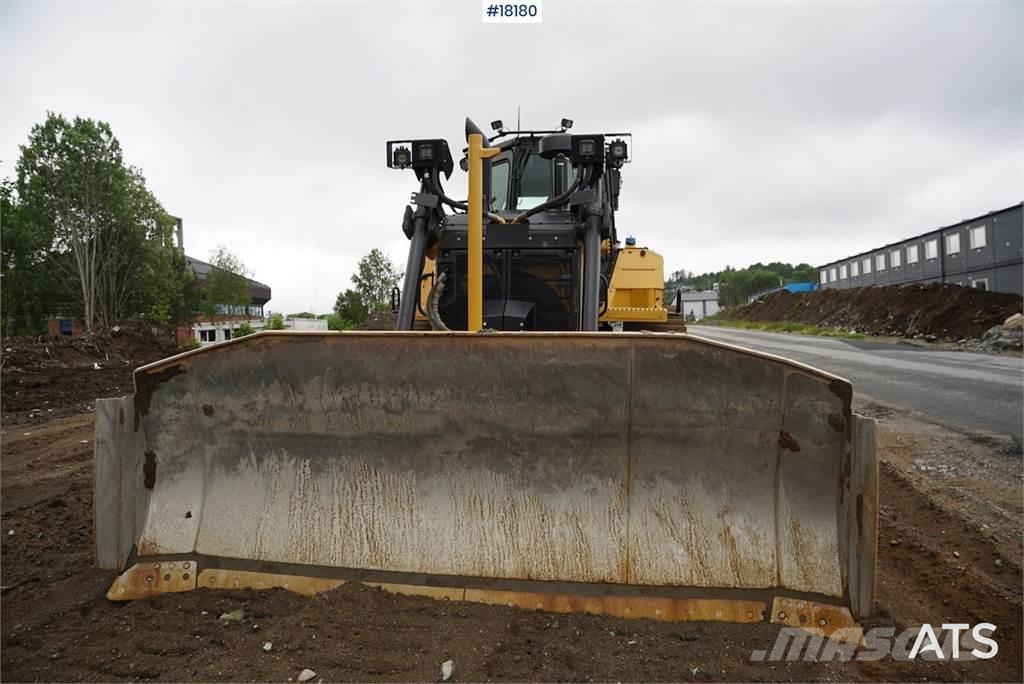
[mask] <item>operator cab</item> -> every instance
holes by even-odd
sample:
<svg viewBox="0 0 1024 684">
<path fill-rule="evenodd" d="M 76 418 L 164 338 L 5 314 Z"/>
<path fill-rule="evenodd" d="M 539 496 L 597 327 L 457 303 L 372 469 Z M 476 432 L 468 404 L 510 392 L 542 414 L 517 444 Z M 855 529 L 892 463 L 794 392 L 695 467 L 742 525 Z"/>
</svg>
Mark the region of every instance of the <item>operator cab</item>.
<svg viewBox="0 0 1024 684">
<path fill-rule="evenodd" d="M 506 131 L 499 121 L 491 123 L 496 134 L 486 139 L 486 146 L 501 151 L 483 163 L 482 323 L 485 328 L 510 331 L 542 330 L 547 331 L 596 330 L 617 254 L 615 222 L 622 164 L 628 161 L 626 133 L 571 135 L 566 132 L 573 122 L 563 119 L 560 130 Z M 413 329 L 415 311 L 419 310 L 435 329 L 466 330 L 468 326 L 468 277 L 469 235 L 466 202 L 447 197 L 441 181 L 450 178 L 454 164 L 446 141 L 439 139 L 388 141 L 388 167 L 414 170 L 421 185 L 403 219 L 403 229 L 411 241 L 405 279 L 398 306 L 398 329 Z M 468 119 L 467 134 L 484 135 Z M 464 157 L 459 165 L 465 172 L 469 161 Z"/>
<path fill-rule="evenodd" d="M 491 211 L 500 215 L 521 213 L 544 203 L 556 195 L 559 189 L 567 187 L 573 172 L 569 161 L 561 163 L 541 157 L 538 148 L 538 139 L 531 136 L 513 139 L 501 145 L 503 152 L 491 162 L 489 198 Z M 556 188 L 556 176 L 559 181 Z"/>
</svg>

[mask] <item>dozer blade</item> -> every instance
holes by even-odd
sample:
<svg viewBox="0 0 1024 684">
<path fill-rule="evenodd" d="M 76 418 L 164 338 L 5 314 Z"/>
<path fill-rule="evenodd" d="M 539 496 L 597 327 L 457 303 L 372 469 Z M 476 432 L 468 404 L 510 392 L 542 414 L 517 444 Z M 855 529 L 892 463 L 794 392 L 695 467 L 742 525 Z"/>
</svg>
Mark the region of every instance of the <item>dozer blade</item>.
<svg viewBox="0 0 1024 684">
<path fill-rule="evenodd" d="M 97 401 L 95 527 L 98 566 L 122 571 L 107 596 L 128 599 L 201 587 L 283 587 L 310 594 L 354 580 L 404 592 L 547 609 L 670 619 L 770 620 L 829 632 L 871 612 L 878 518 L 873 422 L 851 414 L 850 383 L 806 366 L 688 335 L 621 333 L 310 333 L 266 332 L 174 357 L 136 370 L 134 396 Z"/>
</svg>

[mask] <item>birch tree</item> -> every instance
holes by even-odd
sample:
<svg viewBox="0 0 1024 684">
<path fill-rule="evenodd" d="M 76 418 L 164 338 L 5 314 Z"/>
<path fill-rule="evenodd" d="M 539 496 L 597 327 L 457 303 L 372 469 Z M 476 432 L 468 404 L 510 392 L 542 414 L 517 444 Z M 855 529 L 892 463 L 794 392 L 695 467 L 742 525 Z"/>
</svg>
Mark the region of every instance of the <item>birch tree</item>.
<svg viewBox="0 0 1024 684">
<path fill-rule="evenodd" d="M 55 261 L 65 280 L 74 282 L 81 301 L 83 322 L 90 331 L 97 320 L 97 304 L 102 262 L 109 244 L 104 235 L 114 229 L 119 198 L 126 176 L 120 146 L 107 123 L 78 118 L 69 123 L 63 116 L 50 114 L 44 123 L 33 127 L 28 144 L 21 147 L 21 155 L 17 167 L 17 189 L 22 200 L 48 221 L 52 229 L 54 250 L 69 253 L 71 259 Z"/>
</svg>

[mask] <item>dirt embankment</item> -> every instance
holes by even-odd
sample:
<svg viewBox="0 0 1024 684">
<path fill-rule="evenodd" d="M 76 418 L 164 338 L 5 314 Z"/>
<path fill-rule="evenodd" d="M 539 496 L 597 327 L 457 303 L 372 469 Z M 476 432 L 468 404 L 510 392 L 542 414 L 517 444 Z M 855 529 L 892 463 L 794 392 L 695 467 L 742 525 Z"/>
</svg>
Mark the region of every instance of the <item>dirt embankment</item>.
<svg viewBox="0 0 1024 684">
<path fill-rule="evenodd" d="M 90 410 L 96 398 L 118 396 L 132 391 L 132 372 L 139 366 L 172 355 L 178 351 L 170 341 L 156 336 L 148 326 L 139 322 L 127 322 L 109 331 L 78 337 L 8 337 L 0 341 L 0 401 L 4 425 L 29 424 Z"/>
<path fill-rule="evenodd" d="M 388 310 L 373 313 L 363 322 L 355 326 L 354 330 L 394 330 L 398 319 L 397 315 Z"/>
<path fill-rule="evenodd" d="M 750 304 L 725 310 L 718 316 L 723 319 L 768 322 L 786 321 L 839 329 L 871 335 L 932 338 L 956 341 L 979 338 L 989 329 L 1022 310 L 1024 303 L 1019 295 L 985 291 L 944 284 L 928 284 L 841 289 L 828 289 L 807 293 L 776 292 Z"/>
</svg>

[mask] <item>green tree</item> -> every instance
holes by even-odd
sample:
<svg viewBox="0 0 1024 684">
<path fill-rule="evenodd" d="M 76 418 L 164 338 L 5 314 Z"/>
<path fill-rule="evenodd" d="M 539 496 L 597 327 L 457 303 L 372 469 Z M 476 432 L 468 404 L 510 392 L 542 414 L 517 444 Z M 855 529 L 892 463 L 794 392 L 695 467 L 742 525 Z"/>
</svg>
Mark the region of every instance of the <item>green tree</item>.
<svg viewBox="0 0 1024 684">
<path fill-rule="evenodd" d="M 34 292 L 25 299 L 30 303 L 74 296 L 76 309 L 89 331 L 96 325 L 107 326 L 130 315 L 146 315 L 169 326 L 177 316 L 188 316 L 190 283 L 187 268 L 173 244 L 174 222 L 147 188 L 140 170 L 124 165 L 120 145 L 107 123 L 80 118 L 71 121 L 51 112 L 44 123 L 33 126 L 16 166 L 16 205 L 8 188 L 4 234 L 13 225 L 11 249 L 5 249 L 5 274 L 15 290 L 29 282 Z M 51 271 L 58 283 L 49 283 L 28 273 L 33 270 Z"/>
<path fill-rule="evenodd" d="M 43 331 L 43 316 L 62 308 L 68 308 L 74 297 L 56 275 L 57 268 L 53 262 L 64 257 L 51 252 L 52 231 L 47 229 L 45 222 L 32 215 L 31 209 L 19 201 L 12 180 L 3 180 L 0 184 L 0 284 L 0 312 L 3 318 L 3 334 L 35 334 Z"/>
<path fill-rule="evenodd" d="M 152 264 L 153 272 L 152 282 L 156 284 L 147 298 L 147 317 L 156 324 L 170 330 L 193 320 L 200 310 L 201 296 L 198 288 L 196 275 L 182 251 L 176 250 L 162 250 Z"/>
<path fill-rule="evenodd" d="M 249 272 L 240 258 L 221 245 L 211 252 L 210 263 L 212 267 L 207 275 L 205 285 L 203 289 L 202 312 L 211 319 L 219 313 L 226 312 L 232 324 L 237 314 L 246 313 L 252 300 L 251 290 L 248 279 Z"/>
<path fill-rule="evenodd" d="M 775 272 L 762 268 L 753 268 L 734 271 L 724 272 L 720 275 L 719 286 L 719 303 L 724 306 L 733 306 L 744 303 L 749 296 L 756 293 L 782 284 L 782 277 Z"/>
<path fill-rule="evenodd" d="M 818 269 L 806 263 L 802 263 L 794 267 L 791 282 L 818 282 Z"/>
<path fill-rule="evenodd" d="M 287 314 L 287 318 L 294 318 L 315 319 L 317 318 L 316 314 L 307 311 L 305 312 L 291 313 Z"/>
<path fill-rule="evenodd" d="M 368 313 L 373 313 L 388 307 L 392 291 L 397 284 L 402 274 L 385 254 L 378 249 L 374 248 L 359 261 L 357 272 L 351 279 Z"/>
<path fill-rule="evenodd" d="M 321 317 L 326 318 L 329 330 L 342 330 L 349 329 L 355 325 L 355 324 L 342 318 L 340 315 L 331 313 Z"/>
<path fill-rule="evenodd" d="M 118 229 L 123 225 L 124 211 L 129 199 L 127 190 L 128 174 L 123 162 L 120 146 L 107 123 L 78 118 L 70 122 L 62 116 L 50 113 L 44 123 L 33 126 L 27 144 L 21 147 L 21 155 L 17 164 L 17 189 L 20 200 L 48 231 L 56 251 L 71 255 L 66 262 L 57 261 L 62 277 L 69 286 L 73 284 L 80 299 L 83 321 L 90 330 L 109 306 L 101 300 L 105 289 L 109 288 L 109 273 L 104 272 L 108 260 L 119 259 L 115 254 Z"/>
<path fill-rule="evenodd" d="M 338 319 L 337 323 L 340 327 L 335 329 L 350 328 L 366 320 L 369 315 L 369 311 L 358 291 L 351 289 L 347 289 L 338 295 L 334 306 L 334 312 Z M 331 320 L 328 319 L 330 328 Z"/>
<path fill-rule="evenodd" d="M 697 275 L 683 269 L 672 273 L 665 283 L 665 291 L 670 292 L 681 287 L 689 287 L 696 290 L 710 290 L 718 282 L 720 293 L 720 302 L 725 306 L 742 303 L 751 295 L 757 292 L 791 282 L 815 282 L 817 278 L 817 269 L 803 262 L 795 267 L 788 263 L 774 262 L 765 265 L 759 262 L 744 269 L 735 269 L 727 265 L 723 271 L 706 273 Z M 670 295 L 666 295 L 666 299 L 670 299 Z"/>
</svg>

